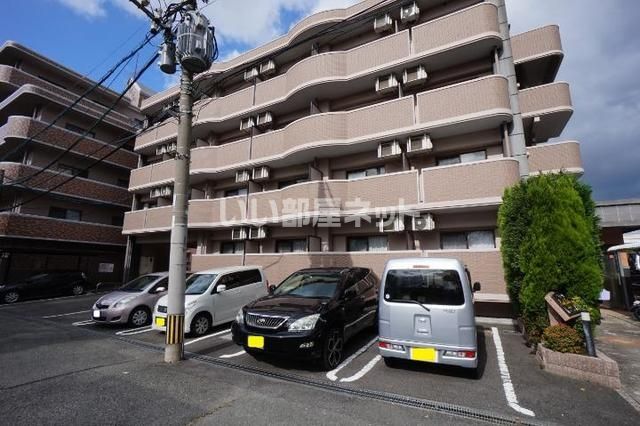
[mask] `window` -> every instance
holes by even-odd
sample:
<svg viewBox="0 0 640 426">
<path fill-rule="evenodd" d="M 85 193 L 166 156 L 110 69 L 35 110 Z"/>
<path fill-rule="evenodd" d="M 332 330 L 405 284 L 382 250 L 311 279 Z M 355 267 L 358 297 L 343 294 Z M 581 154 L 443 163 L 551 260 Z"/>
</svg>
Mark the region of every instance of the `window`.
<svg viewBox="0 0 640 426">
<path fill-rule="evenodd" d="M 466 232 L 444 233 L 441 236 L 441 249 L 472 249 L 495 248 L 495 236 L 494 231 L 490 230 L 488 231 L 470 231 Z"/>
<path fill-rule="evenodd" d="M 81 127 L 75 125 L 71 123 L 67 123 L 65 126 L 65 129 L 72 132 L 82 135 L 84 135 L 87 131 L 87 130 Z M 93 138 L 95 138 L 95 132 L 91 131 L 86 134 L 86 136 Z"/>
<path fill-rule="evenodd" d="M 111 220 L 111 224 L 114 226 L 123 226 L 123 216 L 112 216 Z"/>
<path fill-rule="evenodd" d="M 236 196 L 245 195 L 247 194 L 247 188 L 235 188 L 237 189 L 232 189 L 224 191 L 224 197 L 232 197 Z"/>
<path fill-rule="evenodd" d="M 257 268 L 252 270 L 242 271 L 237 273 L 239 281 L 239 286 L 249 285 L 262 282 L 262 276 Z"/>
<path fill-rule="evenodd" d="M 68 220 L 77 221 L 81 221 L 82 212 L 79 210 L 69 209 L 54 207 L 50 207 L 49 213 L 49 217 Z"/>
<path fill-rule="evenodd" d="M 278 182 L 278 189 L 282 189 L 299 183 L 307 182 L 309 179 L 306 177 L 300 177 L 302 178 L 297 178 Z"/>
<path fill-rule="evenodd" d="M 186 288 L 185 293 L 187 295 L 194 295 L 201 294 L 205 293 L 211 284 L 216 278 L 218 274 L 194 274 L 187 279 L 185 284 Z"/>
<path fill-rule="evenodd" d="M 88 171 L 70 165 L 64 164 L 59 163 L 57 167 L 58 170 L 65 174 L 70 175 L 86 178 L 88 177 Z"/>
<path fill-rule="evenodd" d="M 276 252 L 279 253 L 304 252 L 307 251 L 307 243 L 306 239 L 297 239 L 295 240 L 280 240 L 276 242 Z"/>
<path fill-rule="evenodd" d="M 407 269 L 403 270 L 390 270 L 386 277 L 384 293 L 384 300 L 392 302 L 408 303 L 417 302 L 430 305 L 440 305 L 459 306 L 464 304 L 464 295 L 459 274 L 453 270 L 417 269 Z"/>
<path fill-rule="evenodd" d="M 371 168 L 347 171 L 347 179 L 351 180 L 353 179 L 357 179 L 365 177 L 374 176 L 385 174 L 385 166 L 379 166 L 377 167 L 371 167 Z"/>
<path fill-rule="evenodd" d="M 487 158 L 486 151 L 482 149 L 482 151 L 471 152 L 449 157 L 440 158 L 437 162 L 438 166 L 450 165 L 455 164 L 465 163 L 484 160 Z"/>
<path fill-rule="evenodd" d="M 228 254 L 243 253 L 244 249 L 244 242 L 240 241 L 233 241 L 229 242 L 222 242 L 221 244 L 220 253 L 223 254 Z"/>
<path fill-rule="evenodd" d="M 117 178 L 117 186 L 125 188 L 128 188 L 129 184 L 129 183 L 128 179 L 123 179 L 119 178 L 118 180 Z"/>
<path fill-rule="evenodd" d="M 299 297 L 314 298 L 329 298 L 333 297 L 338 289 L 342 279 L 341 273 L 330 271 L 325 272 L 321 271 L 315 272 L 310 272 L 304 271 L 294 273 L 288 277 L 278 286 L 274 292 L 275 295 L 290 295 Z"/>
<path fill-rule="evenodd" d="M 384 251 L 388 250 L 388 236 L 368 236 L 366 237 L 352 237 L 348 239 L 348 251 Z"/>
</svg>

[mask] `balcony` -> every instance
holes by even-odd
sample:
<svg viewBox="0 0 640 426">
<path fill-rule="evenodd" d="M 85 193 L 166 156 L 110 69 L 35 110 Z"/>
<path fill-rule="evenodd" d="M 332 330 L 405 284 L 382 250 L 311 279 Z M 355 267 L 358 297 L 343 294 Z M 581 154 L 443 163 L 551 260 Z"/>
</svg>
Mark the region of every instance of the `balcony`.
<svg viewBox="0 0 640 426">
<path fill-rule="evenodd" d="M 530 173 L 533 175 L 542 173 L 557 172 L 564 171 L 564 172 L 581 174 L 584 172 L 581 158 L 579 142 L 569 141 L 568 142 L 550 143 L 529 147 L 527 149 Z"/>
<path fill-rule="evenodd" d="M 155 163 L 147 166 L 132 170 L 131 172 L 129 186 L 130 190 L 138 190 L 150 187 L 158 186 L 164 184 L 173 182 L 175 173 L 175 161 L 163 161 L 165 162 Z"/>
<path fill-rule="evenodd" d="M 558 82 L 519 91 L 519 98 L 525 131 L 529 139 L 538 143 L 547 141 L 548 139 L 560 136 L 573 113 L 573 107 L 568 83 Z"/>
<path fill-rule="evenodd" d="M 81 222 L 76 222 L 39 216 L 8 213 L 0 213 L 0 235 L 8 237 L 54 240 L 98 244 L 125 245 L 126 241 L 122 235 L 120 227 L 100 224 Z"/>
<path fill-rule="evenodd" d="M 74 93 L 20 70 L 6 65 L 0 65 L 0 84 L 7 84 L 12 86 L 16 90 L 13 95 L 0 104 L 0 109 L 13 100 L 21 96 L 30 96 L 43 97 L 59 104 L 65 107 L 70 106 L 79 98 L 80 94 Z M 101 117 L 109 108 L 85 98 L 77 103 L 73 108 L 75 110 L 96 119 Z M 112 111 L 105 117 L 104 121 L 114 126 L 133 132 L 135 132 L 131 118 L 123 114 L 116 111 Z"/>
<path fill-rule="evenodd" d="M 511 121 L 512 115 L 509 100 L 507 79 L 501 76 L 491 75 L 421 93 L 417 97 L 417 111 L 418 121 L 428 130 L 432 137 L 445 137 L 453 133 L 460 134 L 468 133 L 497 127 L 505 121 Z"/>
<path fill-rule="evenodd" d="M 555 25 L 551 25 L 513 36 L 511 39 L 512 47 L 512 51 L 519 83 L 524 88 L 546 84 L 554 81 L 562 61 L 564 55 L 560 35 L 559 27 Z"/>
<path fill-rule="evenodd" d="M 57 188 L 52 189 L 70 177 L 69 175 L 49 171 L 45 171 L 32 179 L 26 181 L 24 186 L 22 185 L 15 186 L 16 189 L 24 187 L 35 191 L 43 191 L 52 190 L 52 194 L 59 194 L 125 207 L 130 207 L 132 198 L 127 189 L 93 180 L 77 177 L 64 184 Z M 3 170 L 5 179 L 9 182 L 25 178 L 32 175 L 40 169 L 38 168 L 18 163 L 13 163 L 5 162 L 0 164 L 0 170 Z"/>
<path fill-rule="evenodd" d="M 509 158 L 494 160 L 488 160 L 476 162 L 422 169 L 422 176 L 424 192 L 424 202 L 429 206 L 434 208 L 488 203 L 493 204 L 499 204 L 505 188 L 515 185 L 520 179 L 518 161 Z"/>
<path fill-rule="evenodd" d="M 56 126 L 51 127 L 45 131 L 42 130 L 49 124 L 28 117 L 20 116 L 10 116 L 7 123 L 0 128 L 0 141 L 5 140 L 0 146 L 0 150 L 6 150 L 14 148 L 7 146 L 11 140 L 17 140 L 21 143 L 41 132 L 33 142 L 65 150 L 72 146 L 81 135 L 77 134 Z M 82 156 L 98 159 L 114 146 L 92 138 L 86 137 L 69 151 Z M 132 152 L 122 149 L 109 156 L 104 162 L 129 169 L 134 169 L 137 165 L 138 155 Z"/>
</svg>

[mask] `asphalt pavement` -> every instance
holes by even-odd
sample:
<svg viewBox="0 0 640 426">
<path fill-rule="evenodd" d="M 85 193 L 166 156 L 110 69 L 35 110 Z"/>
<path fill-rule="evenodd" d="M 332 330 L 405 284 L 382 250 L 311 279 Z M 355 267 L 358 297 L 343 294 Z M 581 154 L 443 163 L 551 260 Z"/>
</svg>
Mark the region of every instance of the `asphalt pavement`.
<svg viewBox="0 0 640 426">
<path fill-rule="evenodd" d="M 111 327 L 92 323 L 89 310 L 97 295 L 75 297 L 0 306 L 0 418 L 4 424 L 132 424 L 136 423 L 189 424 L 211 423 L 238 424 L 440 424 L 508 423 L 606 425 L 638 424 L 639 413 L 614 391 L 591 384 L 558 377 L 540 370 L 520 335 L 507 326 L 479 327 L 481 375 L 477 380 L 465 370 L 427 364 L 405 363 L 393 368 L 387 367 L 377 355 L 374 330 L 362 333 L 348 345 L 344 363 L 332 372 L 320 371 L 313 363 L 250 356 L 230 340 L 229 325 L 217 327 L 206 337 L 186 340 L 187 361 L 170 367 L 162 362 L 163 335 L 147 328 Z"/>
</svg>

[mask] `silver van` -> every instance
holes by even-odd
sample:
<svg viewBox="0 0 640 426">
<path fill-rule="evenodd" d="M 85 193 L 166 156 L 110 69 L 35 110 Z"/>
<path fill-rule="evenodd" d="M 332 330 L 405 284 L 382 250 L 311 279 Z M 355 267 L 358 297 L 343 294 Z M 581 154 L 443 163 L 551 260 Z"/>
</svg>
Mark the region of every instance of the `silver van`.
<svg viewBox="0 0 640 426">
<path fill-rule="evenodd" d="M 476 369 L 478 364 L 478 350 L 475 317 L 473 302 L 473 292 L 480 290 L 480 284 L 476 283 L 471 287 L 469 273 L 460 261 L 454 259 L 424 258 L 391 259 L 386 264 L 381 283 L 379 303 L 379 350 L 387 365 L 391 365 L 396 358 L 442 364 L 447 364 Z"/>
</svg>

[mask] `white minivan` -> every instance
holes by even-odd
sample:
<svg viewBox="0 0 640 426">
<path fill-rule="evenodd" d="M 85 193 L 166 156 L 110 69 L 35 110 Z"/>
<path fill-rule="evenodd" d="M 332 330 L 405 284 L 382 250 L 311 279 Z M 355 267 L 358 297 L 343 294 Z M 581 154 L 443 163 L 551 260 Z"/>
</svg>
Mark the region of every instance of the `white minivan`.
<svg viewBox="0 0 640 426">
<path fill-rule="evenodd" d="M 193 274 L 186 280 L 185 301 L 185 332 L 198 336 L 206 334 L 212 326 L 233 321 L 239 309 L 253 301 L 268 294 L 268 283 L 261 267 L 239 266 L 211 269 Z M 167 303 L 167 296 L 163 296 L 158 301 L 155 307 L 152 328 L 159 331 L 166 331 Z"/>
</svg>

